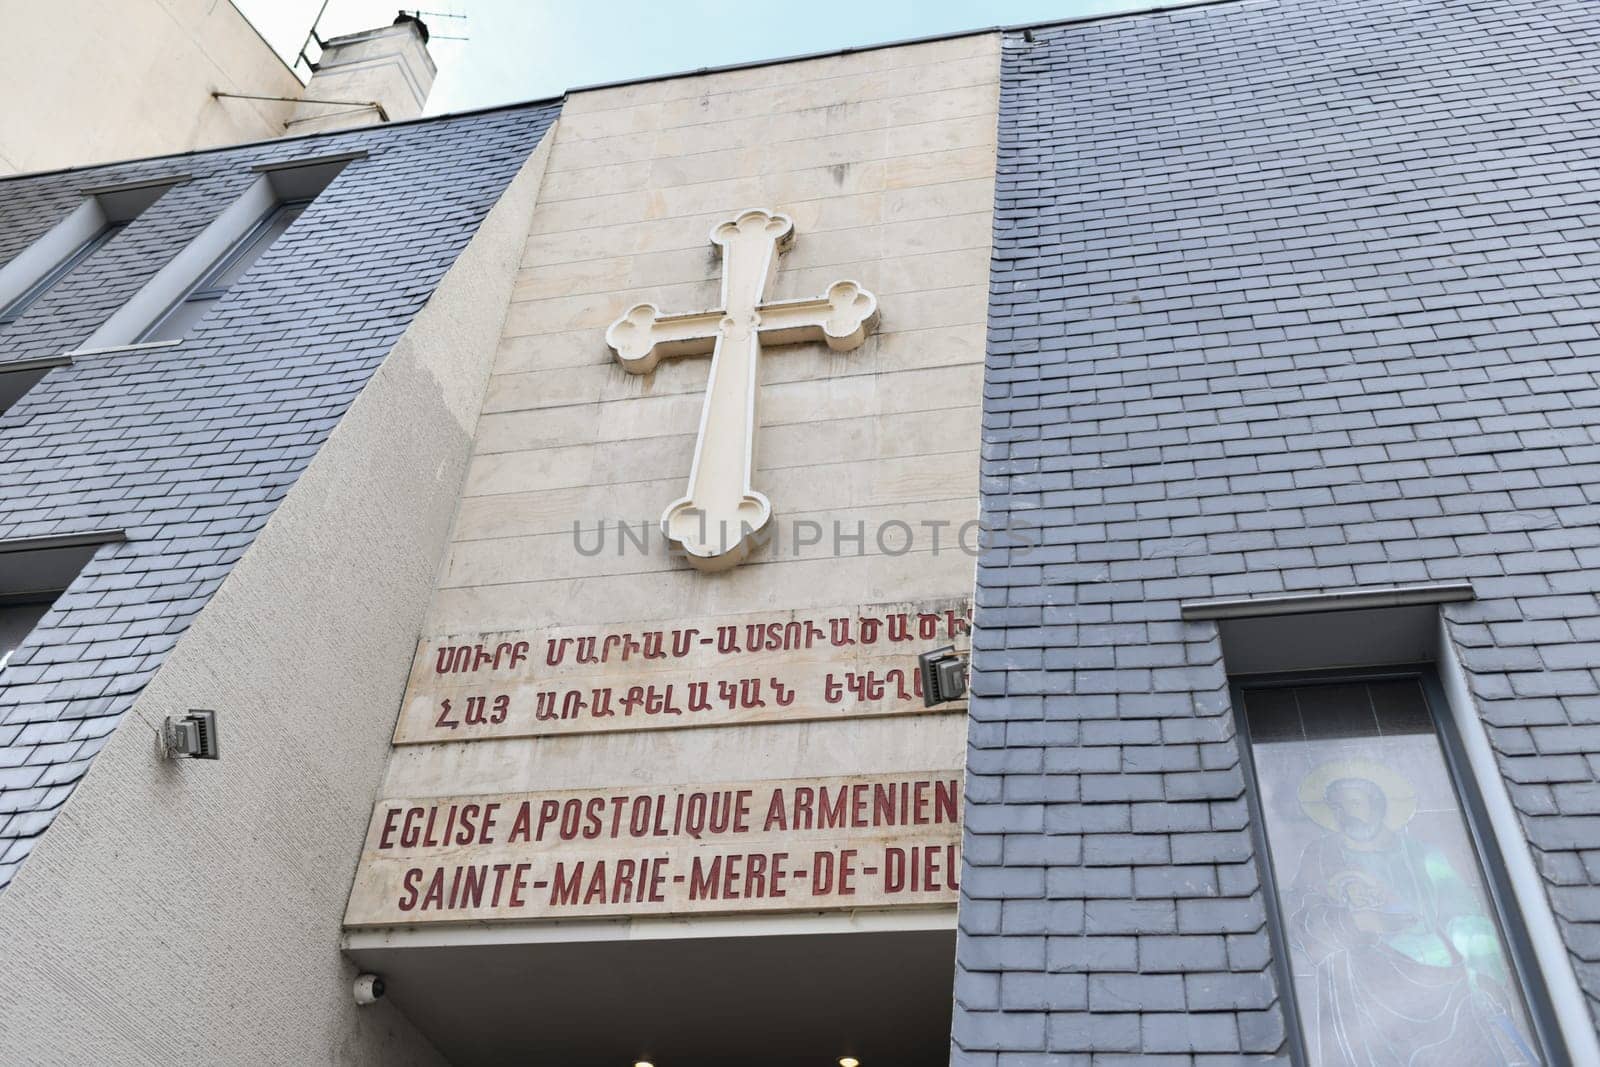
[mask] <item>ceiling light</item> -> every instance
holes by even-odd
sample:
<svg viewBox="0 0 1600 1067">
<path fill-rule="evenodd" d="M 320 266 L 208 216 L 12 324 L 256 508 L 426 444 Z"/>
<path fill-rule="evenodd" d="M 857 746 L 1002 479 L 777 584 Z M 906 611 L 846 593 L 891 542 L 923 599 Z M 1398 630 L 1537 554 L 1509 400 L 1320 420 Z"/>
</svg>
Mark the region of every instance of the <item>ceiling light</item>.
<svg viewBox="0 0 1600 1067">
<path fill-rule="evenodd" d="M 633 1067 L 654 1067 L 654 1065 L 647 1061 L 641 1060 L 634 1063 Z"/>
<path fill-rule="evenodd" d="M 860 1067 L 860 1061 L 853 1057 L 849 1056 L 839 1058 L 838 1063 L 839 1067 Z"/>
</svg>

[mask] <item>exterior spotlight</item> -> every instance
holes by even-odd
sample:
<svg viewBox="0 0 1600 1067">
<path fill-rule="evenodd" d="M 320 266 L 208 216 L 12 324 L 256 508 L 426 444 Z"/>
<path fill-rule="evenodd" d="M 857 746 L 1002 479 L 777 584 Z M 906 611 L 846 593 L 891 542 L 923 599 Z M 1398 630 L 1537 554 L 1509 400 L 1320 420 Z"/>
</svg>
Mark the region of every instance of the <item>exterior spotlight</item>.
<svg viewBox="0 0 1600 1067">
<path fill-rule="evenodd" d="M 839 1058 L 838 1063 L 839 1067 L 860 1067 L 860 1061 L 854 1057 L 848 1056 Z"/>
<path fill-rule="evenodd" d="M 922 684 L 925 706 L 930 707 L 959 699 L 967 692 L 967 660 L 957 654 L 953 645 L 919 654 L 918 665 Z"/>
<path fill-rule="evenodd" d="M 190 710 L 182 719 L 169 715 L 165 720 L 162 732 L 163 749 L 168 758 L 219 759 L 220 751 L 216 725 L 216 712 L 209 710 Z"/>
<path fill-rule="evenodd" d="M 648 1061 L 641 1060 L 634 1063 L 633 1067 L 654 1067 L 654 1065 Z"/>
<path fill-rule="evenodd" d="M 362 1006 L 369 1006 L 375 1003 L 385 995 L 385 983 L 380 976 L 369 973 L 363 973 L 355 980 L 353 990 L 355 1002 Z"/>
</svg>

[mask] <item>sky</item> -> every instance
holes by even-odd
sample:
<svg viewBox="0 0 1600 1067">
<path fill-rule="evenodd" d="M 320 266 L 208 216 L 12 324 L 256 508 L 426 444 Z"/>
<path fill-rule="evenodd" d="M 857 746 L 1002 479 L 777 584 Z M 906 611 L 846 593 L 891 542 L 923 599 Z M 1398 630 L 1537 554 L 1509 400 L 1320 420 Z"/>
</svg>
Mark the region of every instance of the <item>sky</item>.
<svg viewBox="0 0 1600 1067">
<path fill-rule="evenodd" d="M 433 37 L 429 46 L 439 73 L 426 110 L 434 114 L 550 97 L 580 86 L 972 29 L 1108 14 L 1169 4 L 1171 0 L 809 0 L 805 3 L 781 0 L 419 0 Z M 298 52 L 323 0 L 233 0 L 287 62 Z M 390 23 L 398 9 L 392 0 L 329 0 L 318 31 L 324 38 Z M 465 15 L 465 19 L 441 17 L 438 13 Z"/>
</svg>

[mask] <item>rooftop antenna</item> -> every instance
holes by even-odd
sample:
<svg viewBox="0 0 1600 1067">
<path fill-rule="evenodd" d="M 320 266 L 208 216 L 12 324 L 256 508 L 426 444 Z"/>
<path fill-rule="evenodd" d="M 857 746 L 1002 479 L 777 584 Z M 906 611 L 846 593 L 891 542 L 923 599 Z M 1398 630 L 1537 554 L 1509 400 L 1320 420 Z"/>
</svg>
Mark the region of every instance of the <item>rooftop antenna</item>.
<svg viewBox="0 0 1600 1067">
<path fill-rule="evenodd" d="M 315 73 L 316 64 L 307 53 L 308 49 L 314 41 L 319 50 L 319 58 L 324 46 L 324 42 L 317 33 L 317 29 L 328 6 L 329 0 L 323 0 L 291 67 L 298 71 L 300 64 L 304 63 L 308 73 Z"/>
<path fill-rule="evenodd" d="M 291 67 L 299 72 L 302 64 L 308 74 L 315 72 L 326 43 L 317 31 L 329 5 L 330 0 L 323 0 L 302 44 L 297 53 Z M 464 21 L 469 17 L 460 13 L 413 9 L 398 9 L 398 15 L 413 17 L 425 23 L 430 19 L 454 19 Z M 429 32 L 425 35 L 427 39 L 464 41 L 469 39 L 464 35 L 448 35 Z M 314 43 L 318 50 L 316 60 L 310 55 L 309 50 Z"/>
<path fill-rule="evenodd" d="M 454 19 L 464 22 L 468 19 L 467 15 L 458 13 L 416 9 L 400 9 L 399 14 L 405 16 L 411 16 L 425 22 L 435 19 Z M 430 39 L 464 41 L 470 39 L 465 35 L 449 35 L 430 32 Z"/>
</svg>

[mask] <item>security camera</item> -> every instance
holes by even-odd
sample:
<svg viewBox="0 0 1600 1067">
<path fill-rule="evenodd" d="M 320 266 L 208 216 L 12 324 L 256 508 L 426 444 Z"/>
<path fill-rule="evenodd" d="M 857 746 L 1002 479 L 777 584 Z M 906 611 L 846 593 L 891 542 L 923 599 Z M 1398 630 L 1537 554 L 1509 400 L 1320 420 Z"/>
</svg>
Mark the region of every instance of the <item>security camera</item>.
<svg viewBox="0 0 1600 1067">
<path fill-rule="evenodd" d="M 354 983 L 354 999 L 358 1005 L 367 1006 L 375 1003 L 385 995 L 385 981 L 378 975 L 367 973 L 358 976 Z"/>
</svg>

